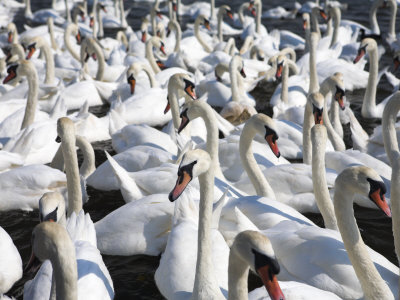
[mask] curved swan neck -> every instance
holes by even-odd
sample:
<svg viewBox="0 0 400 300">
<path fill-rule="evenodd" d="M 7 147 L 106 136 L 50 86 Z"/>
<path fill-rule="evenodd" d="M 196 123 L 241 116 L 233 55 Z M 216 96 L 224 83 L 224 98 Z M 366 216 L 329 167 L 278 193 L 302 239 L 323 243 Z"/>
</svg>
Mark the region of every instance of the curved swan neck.
<svg viewBox="0 0 400 300">
<path fill-rule="evenodd" d="M 212 164 L 206 173 L 199 175 L 200 192 L 199 217 L 198 240 L 198 248 L 195 281 L 193 291 L 192 299 L 202 299 L 206 300 L 211 299 L 224 299 L 224 298 L 218 286 L 213 269 L 212 256 L 211 235 L 212 213 L 214 194 L 214 170 Z M 211 294 L 215 297 L 210 298 Z"/>
<path fill-rule="evenodd" d="M 52 17 L 51 17 L 49 18 L 48 18 L 47 22 L 50 38 L 51 43 L 51 47 L 55 50 L 59 49 L 58 48 L 57 44 L 54 37 L 54 22 Z"/>
<path fill-rule="evenodd" d="M 25 17 L 32 17 L 33 15 L 31 9 L 31 5 L 30 0 L 26 0 L 24 1 L 25 3 L 25 12 L 24 10 Z"/>
<path fill-rule="evenodd" d="M 240 137 L 239 148 L 240 156 L 242 164 L 252 183 L 255 189 L 258 196 L 262 196 L 267 197 L 274 200 L 276 199 L 275 194 L 265 177 L 261 171 L 254 157 L 252 149 L 252 142 L 257 132 L 250 118 L 246 123 L 244 127 Z"/>
<path fill-rule="evenodd" d="M 370 258 L 369 254 L 360 234 L 356 221 L 354 217 L 353 202 L 352 197 L 355 195 L 349 191 L 349 188 L 338 175 L 335 185 L 335 195 L 334 197 L 335 207 L 334 207 L 340 232 L 347 252 L 356 274 L 361 284 L 366 299 L 394 299 L 393 295 L 385 282 L 381 277 Z"/>
<path fill-rule="evenodd" d="M 378 1 L 376 0 L 372 5 L 369 12 L 369 21 L 372 33 L 375 34 L 379 35 L 380 33 L 380 29 L 378 24 L 376 15 L 377 11 L 380 1 Z"/>
<path fill-rule="evenodd" d="M 29 89 L 25 112 L 21 127 L 21 130 L 27 127 L 33 123 L 35 118 L 35 114 L 38 100 L 38 77 L 37 72 L 32 63 L 25 61 L 21 61 L 22 64 L 26 63 L 28 68 L 27 69 L 27 75 L 26 75 L 28 82 L 28 91 Z"/>
<path fill-rule="evenodd" d="M 215 0 L 210 0 L 210 17 L 211 19 L 215 19 Z"/>
<path fill-rule="evenodd" d="M 370 61 L 369 62 L 370 67 L 369 68 L 369 73 L 368 82 L 363 101 L 362 108 L 361 112 L 363 117 L 374 117 L 376 108 L 376 95 L 378 76 L 378 55 L 377 48 L 373 47 L 368 53 Z"/>
<path fill-rule="evenodd" d="M 343 128 L 340 120 L 340 116 L 339 105 L 333 95 L 332 96 L 330 111 L 330 117 L 332 120 L 332 126 L 337 134 L 338 132 L 339 137 L 343 138 Z"/>
<path fill-rule="evenodd" d="M 212 52 L 212 48 L 204 41 L 200 34 L 199 25 L 200 27 L 201 18 L 199 17 L 197 17 L 194 26 L 194 32 L 195 36 L 203 48 L 206 52 L 210 53 Z"/>
<path fill-rule="evenodd" d="M 54 84 L 55 75 L 54 58 L 52 53 L 51 52 L 50 48 L 47 43 L 44 39 L 41 39 L 41 48 L 40 46 L 41 51 L 43 51 L 46 63 L 46 73 L 45 84 Z"/>
<path fill-rule="evenodd" d="M 73 30 L 78 30 L 76 25 L 72 23 L 70 23 L 67 27 L 64 34 L 64 43 L 66 46 L 66 47 L 71 54 L 73 58 L 80 62 L 80 57 L 77 53 L 72 47 L 70 40 L 70 36 L 71 36 Z"/>
<path fill-rule="evenodd" d="M 238 17 L 241 24 L 244 25 L 244 10 L 248 8 L 249 6 L 250 5 L 246 2 L 244 2 L 239 8 L 238 13 Z"/>
<path fill-rule="evenodd" d="M 172 21 L 171 24 L 175 32 L 176 41 L 175 45 L 174 52 L 176 52 L 180 51 L 180 45 L 182 34 L 181 29 L 179 25 L 176 21 Z"/>
<path fill-rule="evenodd" d="M 105 61 L 103 52 L 99 45 L 94 41 L 93 42 L 93 49 L 96 54 L 98 63 L 98 69 L 96 75 L 96 80 L 101 81 L 103 78 L 105 70 Z"/>
<path fill-rule="evenodd" d="M 261 23 L 262 7 L 262 3 L 261 1 L 257 1 L 256 0 L 255 5 L 257 11 L 256 20 L 256 33 L 259 34 L 260 34 Z"/>
<path fill-rule="evenodd" d="M 314 190 L 315 197 L 317 205 L 323 217 L 324 221 L 325 227 L 334 230 L 338 230 L 333 204 L 330 198 L 326 179 L 325 166 L 325 155 L 327 132 L 324 126 L 316 124 L 311 130 L 312 148 L 312 178 Z"/>
<path fill-rule="evenodd" d="M 222 29 L 223 15 L 224 13 L 222 9 L 220 8 L 218 12 L 217 21 L 218 21 L 217 26 L 217 33 L 219 42 L 223 42 L 223 34 Z M 215 0 L 211 0 L 213 1 Z"/>
<path fill-rule="evenodd" d="M 228 300 L 239 300 L 248 299 L 248 280 L 249 266 L 232 248 L 229 255 L 228 278 Z"/>
<path fill-rule="evenodd" d="M 118 3 L 119 11 L 120 23 L 122 28 L 126 28 L 128 25 L 125 17 L 125 13 L 123 0 L 119 0 Z"/>
<path fill-rule="evenodd" d="M 388 102 L 385 107 L 383 114 L 382 121 L 382 130 L 384 145 L 386 153 L 391 165 L 393 164 L 393 157 L 398 157 L 394 153 L 399 153 L 399 149 L 396 130 L 395 127 L 397 116 L 397 114 L 400 109 L 400 93 L 396 92 Z"/>
<path fill-rule="evenodd" d="M 82 151 L 83 155 L 83 162 L 80 169 L 80 173 L 85 179 L 91 175 L 95 170 L 96 169 L 95 164 L 95 155 L 94 150 L 92 146 L 87 140 L 86 138 L 78 135 L 76 137 L 76 146 Z"/>
<path fill-rule="evenodd" d="M 239 66 L 240 58 L 239 56 L 234 56 L 231 61 L 229 65 L 229 73 L 231 82 L 232 100 L 236 102 L 240 102 L 240 98 L 243 93 L 241 81 L 241 76 L 238 71 Z"/>
<path fill-rule="evenodd" d="M 147 75 L 149 79 L 151 88 L 153 88 L 158 87 L 158 83 L 154 75 L 154 73 L 152 69 L 147 65 L 149 64 L 142 64 L 142 68 L 143 70 Z"/>
<path fill-rule="evenodd" d="M 318 10 L 320 9 L 312 9 L 311 16 L 311 33 L 314 32 L 316 32 L 320 38 L 321 35 L 320 28 L 319 29 L 318 14 Z"/>
<path fill-rule="evenodd" d="M 162 71 L 161 70 L 157 64 L 153 53 L 153 43 L 154 45 L 153 39 L 151 39 L 146 42 L 146 47 L 145 49 L 146 53 L 146 57 L 148 60 L 155 74 L 156 74 Z"/>
<path fill-rule="evenodd" d="M 96 14 L 98 26 L 97 37 L 99 38 L 103 38 L 104 36 L 103 22 L 101 14 L 101 7 L 99 2 L 96 6 Z"/>
<path fill-rule="evenodd" d="M 333 15 L 334 29 L 330 46 L 331 48 L 337 42 L 338 38 L 339 30 L 341 19 L 341 15 L 340 8 L 336 7 L 331 7 L 330 11 Z"/>
<path fill-rule="evenodd" d="M 284 103 L 288 103 L 288 87 L 289 69 L 288 64 L 286 60 L 283 66 L 282 75 L 282 80 L 281 95 L 281 99 Z"/>
<path fill-rule="evenodd" d="M 316 53 L 317 49 L 318 41 L 319 38 L 317 34 L 311 32 L 310 43 L 309 61 L 310 77 L 309 89 L 308 93 L 313 93 L 319 91 L 319 87 L 317 70 L 316 65 Z"/>
</svg>

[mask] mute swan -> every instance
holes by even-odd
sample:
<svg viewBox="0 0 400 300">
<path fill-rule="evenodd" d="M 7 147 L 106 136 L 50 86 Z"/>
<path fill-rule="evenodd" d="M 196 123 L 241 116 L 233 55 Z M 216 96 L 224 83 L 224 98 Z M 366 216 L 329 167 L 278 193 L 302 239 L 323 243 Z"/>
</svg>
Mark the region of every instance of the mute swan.
<svg viewBox="0 0 400 300">
<path fill-rule="evenodd" d="M 52 289 L 49 283 L 46 285 L 36 285 L 34 281 L 27 289 L 30 294 L 26 296 L 36 297 L 43 293 L 51 294 L 50 290 L 54 291 L 56 297 L 64 299 L 113 299 L 114 295 L 113 284 L 110 276 L 97 249 L 89 242 L 80 240 L 73 242 L 68 234 L 67 230 L 57 223 L 51 222 L 44 222 L 36 226 L 32 234 L 32 255 L 27 267 L 29 270 L 35 257 L 37 257 L 42 260 L 50 259 L 54 275 L 54 281 L 51 285 L 55 284 L 55 289 Z"/>
<path fill-rule="evenodd" d="M 22 261 L 19 253 L 12 240 L 5 230 L 0 226 L 0 250 L 2 254 L 1 256 L 0 269 L 0 298 L 3 298 L 3 294 L 7 292 L 13 285 L 14 283 L 22 277 Z M 6 296 L 5 299 L 9 299 Z"/>
<path fill-rule="evenodd" d="M 192 294 L 193 299 L 225 299 L 219 287 L 226 291 L 227 285 L 228 253 L 229 249 L 220 233 L 212 227 L 212 204 L 214 197 L 213 187 L 214 175 L 213 165 L 210 157 L 205 151 L 197 149 L 188 151 L 183 158 L 178 170 L 178 178 L 175 186 L 169 195 L 169 201 L 176 201 L 193 178 L 199 177 L 200 187 L 200 196 L 198 230 L 195 225 L 191 219 L 194 212 L 181 212 L 187 214 L 188 221 L 183 214 L 181 219 L 177 218 L 168 240 L 166 250 L 161 258 L 160 265 L 155 274 L 156 283 L 161 293 L 169 299 L 187 299 Z M 189 243 L 183 239 L 182 233 L 191 238 Z M 197 244 L 194 238 L 196 230 L 198 233 Z M 184 205 L 183 203 L 175 203 L 176 207 Z M 194 265 L 196 270 L 193 278 Z M 179 214 L 178 207 L 175 214 Z M 179 202 L 185 201 L 180 198 Z"/>
</svg>

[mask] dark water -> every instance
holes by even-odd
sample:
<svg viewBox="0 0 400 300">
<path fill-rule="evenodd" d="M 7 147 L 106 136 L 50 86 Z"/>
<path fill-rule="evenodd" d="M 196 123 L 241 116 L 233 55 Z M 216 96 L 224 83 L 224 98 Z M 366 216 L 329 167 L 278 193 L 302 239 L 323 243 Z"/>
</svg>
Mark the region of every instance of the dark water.
<svg viewBox="0 0 400 300">
<path fill-rule="evenodd" d="M 164 299 L 159 293 L 154 283 L 154 273 L 158 265 L 159 257 L 137 256 L 124 257 L 103 255 L 103 257 L 113 280 L 116 294 L 114 299 Z M 362 236 L 367 245 L 381 253 L 394 263 L 398 265 L 394 251 L 391 220 L 376 210 L 367 209 L 355 206 L 355 213 Z M 20 252 L 25 266 L 30 254 L 30 238 L 32 229 L 38 222 L 38 211 L 30 212 L 11 211 L 13 212 L 0 213 L 0 225 L 9 233 Z M 90 199 L 84 207 L 85 212 L 89 212 L 94 222 L 99 220 L 112 211 L 125 204 L 119 191 L 101 192 L 89 187 L 88 192 Z M 368 27 L 368 17 L 369 1 L 361 0 L 347 0 L 348 10 L 342 12 L 342 19 L 349 19 L 359 22 Z M 252 93 L 257 101 L 257 109 L 269 115 L 273 114 L 268 100 L 276 87 L 276 83 L 261 83 Z M 371 134 L 373 129 L 377 125 L 379 120 L 366 120 L 361 118 L 360 111 L 364 90 L 358 90 L 351 92 L 347 92 L 347 99 L 363 127 Z M 142 19 L 150 10 L 151 3 L 125 1 L 125 10 L 131 6 L 132 10 L 128 17 L 128 23 L 134 30 L 138 30 Z M 263 24 L 270 30 L 277 28 L 286 29 L 303 36 L 301 17 L 292 20 L 262 20 Z M 104 150 L 114 154 L 110 141 L 93 144 L 96 155 L 96 165 L 100 165 L 106 159 Z M 30 276 L 24 276 L 12 289 L 8 294 L 14 296 L 18 299 L 22 299 L 23 285 Z M 377 98 L 379 102 L 391 93 L 391 86 L 384 80 L 379 84 Z M 290 9 L 293 5 L 293 1 L 270 0 L 264 1 L 264 10 L 280 5 Z M 379 23 L 384 33 L 387 29 L 389 20 L 389 11 L 380 10 L 378 14 Z M 32 11 L 50 6 L 50 0 L 32 0 Z M 241 0 L 227 1 L 216 0 L 216 5 L 229 4 L 235 12 L 241 4 Z M 380 69 L 392 63 L 391 53 L 387 52 L 380 61 Z M 251 275 L 249 279 L 249 290 L 262 285 L 258 277 Z M 108 110 L 107 106 L 90 108 L 91 112 L 99 116 L 104 115 Z M 321 216 L 317 214 L 306 215 L 319 225 L 324 226 Z M 24 22 L 23 11 L 14 18 L 18 26 L 21 29 Z M 182 0 L 184 4 L 195 2 Z M 188 22 L 188 18 L 182 18 L 181 21 Z"/>
</svg>

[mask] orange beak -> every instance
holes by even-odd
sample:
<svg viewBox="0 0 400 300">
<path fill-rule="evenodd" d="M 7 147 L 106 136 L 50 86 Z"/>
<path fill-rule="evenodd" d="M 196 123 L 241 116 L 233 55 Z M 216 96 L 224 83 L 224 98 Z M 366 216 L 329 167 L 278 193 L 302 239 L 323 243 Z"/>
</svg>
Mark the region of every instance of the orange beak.
<svg viewBox="0 0 400 300">
<path fill-rule="evenodd" d="M 345 108 L 344 102 L 344 98 L 342 94 L 340 93 L 336 93 L 335 97 L 338 102 L 339 105 L 342 110 L 346 109 Z"/>
<path fill-rule="evenodd" d="M 210 24 L 209 21 L 205 21 L 204 24 L 204 25 L 207 30 L 211 30 Z"/>
<path fill-rule="evenodd" d="M 386 203 L 384 193 L 382 196 L 381 193 L 381 189 L 377 189 L 377 190 L 370 194 L 370 197 L 379 208 L 389 217 L 391 217 L 391 211 L 389 207 L 387 201 Z"/>
<path fill-rule="evenodd" d="M 3 84 L 9 83 L 8 82 L 16 77 L 16 75 L 14 71 L 13 70 L 11 71 L 10 72 L 3 81 Z"/>
<path fill-rule="evenodd" d="M 273 273 L 271 279 L 270 274 L 271 273 L 269 269 L 270 268 L 267 264 L 266 266 L 262 267 L 257 270 L 257 272 L 261 278 L 264 285 L 271 299 L 272 300 L 282 300 L 286 299 L 280 287 L 276 277 Z"/>
<path fill-rule="evenodd" d="M 231 19 L 233 20 L 233 15 L 231 11 L 227 11 L 227 16 Z"/>
<path fill-rule="evenodd" d="M 177 4 L 175 3 L 172 4 L 173 10 L 174 11 L 176 12 L 177 10 Z"/>
<path fill-rule="evenodd" d="M 303 20 L 303 29 L 306 30 L 307 26 L 307 20 Z"/>
<path fill-rule="evenodd" d="M 257 13 L 255 9 L 253 8 L 251 9 L 251 13 L 255 18 L 257 15 Z"/>
<path fill-rule="evenodd" d="M 276 72 L 276 79 L 280 79 L 282 75 L 283 67 L 283 65 L 281 64 L 279 64 Z"/>
<path fill-rule="evenodd" d="M 29 60 L 32 56 L 34 53 L 36 49 L 34 47 L 30 47 L 29 50 L 28 55 L 27 53 L 26 59 Z"/>
<path fill-rule="evenodd" d="M 93 52 L 92 57 L 96 62 L 97 58 L 97 57 L 95 53 L 94 54 Z"/>
<path fill-rule="evenodd" d="M 166 114 L 170 109 L 170 104 L 168 100 L 166 101 L 168 101 L 166 106 L 164 110 L 164 114 Z"/>
<path fill-rule="evenodd" d="M 328 20 L 328 16 L 326 14 L 323 10 L 320 10 L 320 14 L 321 16 L 324 20 Z"/>
<path fill-rule="evenodd" d="M 316 112 L 314 114 L 314 118 L 315 124 L 319 124 L 322 125 L 323 123 L 323 118 L 322 113 Z"/>
<path fill-rule="evenodd" d="M 244 70 L 244 69 L 243 67 L 240 71 L 241 76 L 244 78 L 246 78 L 246 74 Z"/>
<path fill-rule="evenodd" d="M 78 32 L 76 36 L 76 40 L 78 45 L 82 44 L 81 43 L 81 35 L 79 31 Z"/>
<path fill-rule="evenodd" d="M 135 79 L 131 79 L 129 80 L 131 95 L 132 95 L 134 94 L 136 81 Z"/>
<path fill-rule="evenodd" d="M 183 192 L 192 179 L 190 175 L 187 172 L 183 171 L 181 175 L 178 175 L 178 176 L 175 187 L 174 188 L 170 193 L 169 196 L 169 200 L 172 202 L 176 200 Z"/>
<path fill-rule="evenodd" d="M 365 50 L 363 49 L 359 49 L 357 57 L 355 58 L 353 62 L 354 64 L 358 62 L 365 54 Z"/>
<path fill-rule="evenodd" d="M 166 54 L 165 49 L 163 44 L 162 46 L 161 44 L 160 49 L 160 50 L 165 56 Z"/>
<path fill-rule="evenodd" d="M 94 24 L 94 18 L 92 17 L 90 17 L 90 21 L 89 24 L 90 28 L 93 28 Z"/>
<path fill-rule="evenodd" d="M 10 32 L 8 34 L 8 43 L 12 43 L 13 38 L 13 34 L 14 33 Z"/>
<path fill-rule="evenodd" d="M 272 151 L 278 159 L 280 156 L 280 152 L 277 145 L 276 140 L 274 142 L 273 138 L 273 134 L 269 134 L 271 135 L 266 136 L 266 140 Z"/>
<path fill-rule="evenodd" d="M 194 100 L 198 99 L 197 98 L 195 91 L 193 88 L 194 87 L 188 86 L 185 90 L 186 93 Z"/>
<path fill-rule="evenodd" d="M 179 133 L 189 124 L 189 119 L 185 116 L 181 116 L 182 120 L 180 126 L 178 130 L 178 134 Z"/>
</svg>

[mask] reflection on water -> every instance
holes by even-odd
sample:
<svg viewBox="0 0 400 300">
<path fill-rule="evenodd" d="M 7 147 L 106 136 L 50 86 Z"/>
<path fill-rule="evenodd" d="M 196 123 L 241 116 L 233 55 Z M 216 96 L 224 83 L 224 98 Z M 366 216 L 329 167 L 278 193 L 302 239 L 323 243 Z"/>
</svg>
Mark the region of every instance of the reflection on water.
<svg viewBox="0 0 400 300">
<path fill-rule="evenodd" d="M 113 279 L 116 294 L 114 299 L 163 299 L 156 287 L 154 281 L 154 273 L 158 265 L 160 257 L 138 256 L 123 257 L 103 255 L 104 260 Z M 356 207 L 355 212 L 358 224 L 365 242 L 374 249 L 381 253 L 396 265 L 397 262 L 394 251 L 391 220 L 382 213 L 376 210 Z M 21 254 L 25 266 L 30 254 L 30 238 L 32 229 L 38 222 L 38 211 L 30 212 L 12 211 L 14 212 L 0 213 L 0 224 L 11 236 Z M 94 222 L 102 218 L 106 215 L 124 204 L 120 191 L 101 192 L 89 187 L 88 192 L 90 199 L 84 206 L 85 211 L 90 214 Z M 268 101 L 278 83 L 261 82 L 251 94 L 257 99 L 257 109 L 269 115 L 273 113 Z M 368 120 L 360 118 L 360 112 L 364 90 L 358 90 L 351 92 L 346 92 L 347 98 L 362 126 L 371 134 L 379 120 Z M 362 0 L 348 0 L 349 9 L 343 13 L 342 19 L 351 19 L 368 26 L 368 14 L 366 10 L 366 2 Z M 128 18 L 128 22 L 134 30 L 138 30 L 142 17 L 146 15 L 150 8 L 150 4 L 130 1 L 125 1 L 125 9 L 132 8 Z M 270 30 L 277 28 L 289 30 L 303 36 L 301 17 L 294 20 L 263 20 L 263 24 Z M 96 167 L 106 159 L 104 150 L 114 154 L 110 141 L 94 144 L 96 157 Z M 18 299 L 22 299 L 23 287 L 24 282 L 32 275 L 27 275 L 18 282 L 8 294 L 13 295 Z M 391 87 L 384 79 L 380 84 L 378 90 L 378 101 L 382 100 L 391 93 Z M 377 13 L 379 22 L 384 31 L 388 27 L 389 13 L 381 10 Z M 32 10 L 50 6 L 51 1 L 32 0 Z M 262 285 L 257 276 L 251 275 L 249 279 L 249 290 Z M 289 6 L 278 0 L 269 0 L 268 3 L 264 2 L 264 10 L 280 5 Z M 108 110 L 108 106 L 90 108 L 90 111 L 99 116 L 104 115 Z M 393 62 L 389 53 L 382 56 L 380 68 Z M 307 216 L 319 225 L 323 225 L 321 216 L 317 214 L 307 214 Z M 241 4 L 242 0 L 229 1 L 229 5 L 236 11 Z M 20 31 L 23 27 L 23 14 L 19 14 L 16 19 Z M 228 2 L 216 0 L 216 5 L 226 4 Z M 184 23 L 188 22 L 189 18 L 180 18 Z M 193 1 L 182 1 L 186 4 Z"/>
</svg>

